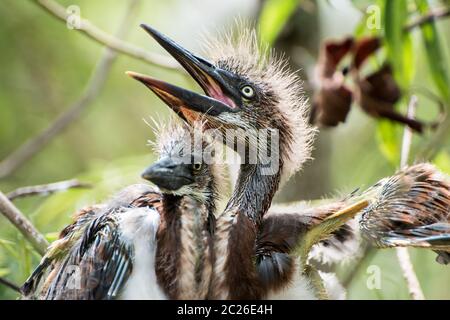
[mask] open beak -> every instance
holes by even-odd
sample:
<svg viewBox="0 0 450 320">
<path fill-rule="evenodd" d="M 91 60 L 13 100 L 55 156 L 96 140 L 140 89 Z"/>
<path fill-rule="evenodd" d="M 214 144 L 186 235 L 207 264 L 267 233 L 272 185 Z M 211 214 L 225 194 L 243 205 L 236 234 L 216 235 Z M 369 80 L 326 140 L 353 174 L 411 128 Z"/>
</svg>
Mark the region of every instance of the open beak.
<svg viewBox="0 0 450 320">
<path fill-rule="evenodd" d="M 213 116 L 217 116 L 221 113 L 230 111 L 230 107 L 222 102 L 208 96 L 196 93 L 154 78 L 141 74 L 128 71 L 127 75 L 141 82 L 151 90 L 162 100 L 177 113 L 181 113 L 184 115 L 183 109 L 187 109 L 196 112 Z"/>
<path fill-rule="evenodd" d="M 205 95 L 199 94 L 144 75 L 132 72 L 127 72 L 128 75 L 141 82 L 149 88 L 176 112 L 185 119 L 188 114 L 189 118 L 193 118 L 191 112 L 196 112 L 213 116 L 216 116 L 223 112 L 233 112 L 237 111 L 240 100 L 240 96 L 233 85 L 233 76 L 226 71 L 195 55 L 183 48 L 172 40 L 157 31 L 149 26 L 142 24 L 141 27 L 145 30 L 169 53 L 178 61 L 201 87 L 204 91 Z"/>
<path fill-rule="evenodd" d="M 169 38 L 151 27 L 141 23 L 141 27 L 161 45 L 168 53 L 172 55 L 202 88 L 207 95 L 225 103 L 232 109 L 236 108 L 236 103 L 235 99 L 239 100 L 239 94 L 231 84 L 233 83 L 232 75 L 227 71 L 215 66 L 211 63 L 185 49 Z"/>
<path fill-rule="evenodd" d="M 143 179 L 150 181 L 162 189 L 171 191 L 175 191 L 186 185 L 193 184 L 193 178 L 191 173 L 187 165 L 180 163 L 176 164 L 170 159 L 166 158 L 159 161 L 147 168 L 141 175 Z"/>
</svg>

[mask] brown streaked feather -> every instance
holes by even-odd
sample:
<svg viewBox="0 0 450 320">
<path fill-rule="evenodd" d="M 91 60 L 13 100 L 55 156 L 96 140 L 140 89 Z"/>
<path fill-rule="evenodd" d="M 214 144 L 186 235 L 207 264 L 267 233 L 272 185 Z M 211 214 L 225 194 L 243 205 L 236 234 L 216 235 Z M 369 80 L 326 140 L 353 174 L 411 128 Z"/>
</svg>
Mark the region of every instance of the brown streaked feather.
<svg viewBox="0 0 450 320">
<path fill-rule="evenodd" d="M 256 226 L 245 214 L 235 213 L 232 223 L 240 226 L 237 228 L 232 228 L 229 233 L 228 238 L 228 255 L 226 263 L 226 274 L 228 286 L 232 289 L 226 299 L 239 300 L 260 299 L 264 296 L 259 283 L 255 266 L 255 262 L 252 258 L 255 250 L 253 241 L 247 241 L 246 239 L 256 239 Z"/>
<path fill-rule="evenodd" d="M 107 213 L 93 220 L 87 228 L 87 231 L 60 266 L 59 270 L 44 296 L 46 300 L 74 299 L 79 300 L 89 300 L 112 299 L 116 297 L 123 283 L 131 271 L 132 248 L 120 240 L 115 220 L 113 215 Z"/>
<path fill-rule="evenodd" d="M 158 210 L 161 200 L 161 195 L 148 185 L 133 185 L 127 187 L 121 191 L 107 203 L 91 206 L 80 210 L 74 214 L 74 222 L 67 226 L 61 231 L 59 240 L 55 241 L 31 276 L 27 280 L 21 288 L 22 294 L 22 298 L 29 299 L 43 299 L 50 286 L 54 285 L 55 281 L 60 281 L 55 278 L 65 265 L 64 260 L 68 258 L 68 254 L 75 244 L 83 235 L 84 230 L 88 227 L 93 220 L 98 217 L 108 209 L 114 210 L 114 208 L 133 206 L 138 207 L 153 207 Z"/>
<path fill-rule="evenodd" d="M 179 261 L 181 244 L 180 233 L 181 224 L 180 217 L 180 212 L 178 211 L 179 197 L 171 196 L 164 197 L 162 206 L 165 208 L 161 212 L 161 223 L 157 235 L 158 245 L 156 255 L 156 274 L 159 282 L 170 299 L 174 299 L 179 295 L 178 280 L 177 282 L 180 268 Z"/>
<path fill-rule="evenodd" d="M 404 168 L 391 177 L 382 180 L 374 186 L 370 192 L 375 192 L 373 203 L 364 211 L 360 223 L 363 234 L 378 246 L 384 247 L 408 246 L 434 249 L 444 252 L 450 252 L 450 179 L 430 164 L 424 163 Z M 443 253 L 441 261 L 449 261 Z"/>
</svg>

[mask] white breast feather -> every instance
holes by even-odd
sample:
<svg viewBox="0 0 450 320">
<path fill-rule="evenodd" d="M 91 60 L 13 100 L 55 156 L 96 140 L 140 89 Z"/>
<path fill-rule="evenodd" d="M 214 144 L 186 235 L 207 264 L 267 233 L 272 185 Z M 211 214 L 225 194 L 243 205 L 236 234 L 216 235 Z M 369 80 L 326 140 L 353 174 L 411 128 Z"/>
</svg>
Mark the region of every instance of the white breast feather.
<svg viewBox="0 0 450 320">
<path fill-rule="evenodd" d="M 123 300 L 162 300 L 167 299 L 157 282 L 155 270 L 156 234 L 160 221 L 159 213 L 156 210 L 148 208 L 136 208 L 122 214 L 120 221 L 120 226 L 123 236 L 134 245 L 134 256 L 132 273 L 126 283 L 121 298 Z"/>
</svg>

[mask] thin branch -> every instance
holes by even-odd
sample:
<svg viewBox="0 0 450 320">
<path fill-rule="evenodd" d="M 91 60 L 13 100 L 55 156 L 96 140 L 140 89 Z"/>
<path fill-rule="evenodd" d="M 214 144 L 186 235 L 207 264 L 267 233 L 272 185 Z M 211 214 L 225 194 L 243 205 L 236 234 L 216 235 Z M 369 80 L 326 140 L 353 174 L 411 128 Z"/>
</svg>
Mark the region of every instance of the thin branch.
<svg viewBox="0 0 450 320">
<path fill-rule="evenodd" d="M 84 94 L 68 111 L 64 113 L 48 128 L 43 133 L 27 142 L 8 158 L 0 164 L 0 177 L 8 174 L 16 169 L 44 146 L 75 119 L 79 116 L 81 112 L 98 94 L 107 77 L 108 72 L 117 56 L 116 52 L 110 49 L 105 49 L 104 53 L 92 75 Z M 47 241 L 15 205 L 0 191 L 0 210 L 10 221 L 24 236 L 41 255 L 44 255 L 49 245 Z M 127 11 L 117 33 L 118 38 L 126 35 L 127 27 L 136 12 L 137 5 L 140 0 L 131 0 L 128 6 Z M 19 164 L 15 163 L 16 160 Z"/>
<path fill-rule="evenodd" d="M 408 287 L 409 292 L 413 300 L 424 300 L 425 298 L 418 279 L 413 267 L 409 253 L 407 248 L 400 247 L 395 249 L 396 251 L 398 260 Z M 412 141 L 412 132 L 409 127 L 405 126 L 402 144 L 401 157 L 400 163 L 401 167 L 405 167 L 407 165 Z M 413 95 L 410 100 L 408 108 L 408 117 L 412 119 L 414 116 L 418 101 L 417 97 Z"/>
<path fill-rule="evenodd" d="M 19 286 L 18 286 L 12 282 L 4 278 L 0 277 L 0 284 L 1 284 L 7 287 L 16 292 L 21 293 Z"/>
<path fill-rule="evenodd" d="M 111 67 L 117 56 L 117 52 L 113 51 L 112 49 L 106 48 L 102 56 L 91 75 L 89 82 L 87 84 L 81 97 L 56 119 L 52 124 L 39 134 L 27 141 L 0 163 L 0 178 L 3 178 L 11 174 L 15 171 L 42 149 L 59 134 L 75 121 L 88 106 L 93 102 L 100 92 L 107 79 Z M 127 14 L 119 26 L 117 36 L 120 38 L 125 36 L 136 10 L 137 4 L 136 0 L 134 0 L 127 10 Z M 53 1 L 39 1 L 50 6 Z M 54 5 L 59 6 L 56 2 Z"/>
<path fill-rule="evenodd" d="M 86 19 L 81 19 L 79 27 L 77 30 L 91 39 L 111 49 L 134 58 L 162 68 L 173 70 L 180 70 L 179 65 L 174 60 L 158 54 L 148 52 L 141 48 L 126 42 L 119 39 L 121 37 L 115 37 L 102 30 Z M 63 22 L 66 23 L 69 15 L 65 7 L 52 0 L 32 0 L 38 5 L 49 13 Z"/>
<path fill-rule="evenodd" d="M 412 130 L 407 126 L 405 126 L 402 142 L 400 164 L 401 168 L 405 167 L 408 163 L 409 156 L 412 142 Z M 407 117 L 411 119 L 415 118 L 416 107 L 417 109 L 418 100 L 417 96 L 413 95 L 412 95 L 409 102 L 408 106 Z"/>
<path fill-rule="evenodd" d="M 4 214 L 7 219 L 16 227 L 31 244 L 41 255 L 45 254 L 49 244 L 45 238 L 38 231 L 24 215 L 0 190 L 0 212 Z"/>
<path fill-rule="evenodd" d="M 450 116 L 446 113 L 444 120 L 439 124 L 438 128 L 431 138 L 427 142 L 419 151 L 416 156 L 417 159 L 431 161 L 438 153 L 442 147 L 450 138 Z"/>
<path fill-rule="evenodd" d="M 405 27 L 405 31 L 410 31 L 415 28 L 423 25 L 427 23 L 433 22 L 439 19 L 449 17 L 450 15 L 450 8 L 442 8 L 438 9 L 434 9 L 428 13 L 418 18 L 410 23 Z"/>
<path fill-rule="evenodd" d="M 7 196 L 11 201 L 18 198 L 36 195 L 44 196 L 53 193 L 75 188 L 88 188 L 92 187 L 90 184 L 81 182 L 76 179 L 71 179 L 73 180 L 68 180 L 47 184 L 31 186 L 22 187 L 8 193 Z"/>
</svg>

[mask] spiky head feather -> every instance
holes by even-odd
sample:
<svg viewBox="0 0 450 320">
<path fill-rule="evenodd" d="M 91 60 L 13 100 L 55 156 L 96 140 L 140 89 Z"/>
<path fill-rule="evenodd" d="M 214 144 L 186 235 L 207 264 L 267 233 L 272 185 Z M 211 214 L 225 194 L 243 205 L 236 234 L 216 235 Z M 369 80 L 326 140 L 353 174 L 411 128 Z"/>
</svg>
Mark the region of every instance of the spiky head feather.
<svg viewBox="0 0 450 320">
<path fill-rule="evenodd" d="M 284 166 L 282 181 L 286 181 L 292 174 L 301 169 L 302 165 L 311 157 L 312 143 L 317 129 L 310 126 L 308 120 L 308 102 L 303 92 L 302 82 L 297 73 L 289 69 L 288 62 L 284 56 L 276 54 L 260 42 L 255 29 L 248 26 L 244 23 L 237 22 L 239 32 L 237 36 L 232 32 L 226 32 L 219 36 L 206 36 L 205 56 L 215 65 L 231 72 L 247 80 L 268 94 L 274 103 L 269 106 L 271 114 L 266 117 L 269 123 L 263 123 L 261 127 L 268 126 L 280 130 L 280 135 L 285 134 L 286 142 L 280 151 L 284 157 Z M 256 113 L 255 118 L 246 120 L 258 122 Z M 271 121 L 275 119 L 277 122 Z"/>
<path fill-rule="evenodd" d="M 208 199 L 217 200 L 226 186 L 224 175 L 225 171 L 220 157 L 221 153 L 220 150 L 221 146 L 217 144 L 212 135 L 208 134 L 204 134 L 204 121 L 196 121 L 189 125 L 177 117 L 173 116 L 167 121 L 162 121 L 152 120 L 152 123 L 148 123 L 154 131 L 155 141 L 148 140 L 149 145 L 153 146 L 154 152 L 161 158 L 165 157 L 174 158 L 181 158 L 188 163 L 201 162 L 203 165 L 203 170 L 199 173 L 203 176 L 205 183 L 190 185 L 183 187 L 175 193 L 181 195 L 188 195 L 193 196 L 202 201 Z"/>
</svg>

